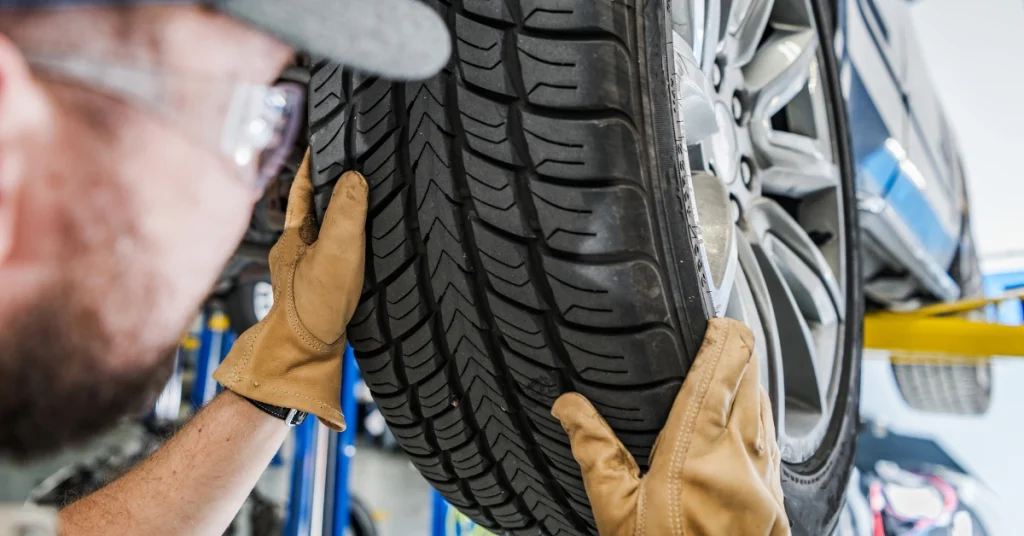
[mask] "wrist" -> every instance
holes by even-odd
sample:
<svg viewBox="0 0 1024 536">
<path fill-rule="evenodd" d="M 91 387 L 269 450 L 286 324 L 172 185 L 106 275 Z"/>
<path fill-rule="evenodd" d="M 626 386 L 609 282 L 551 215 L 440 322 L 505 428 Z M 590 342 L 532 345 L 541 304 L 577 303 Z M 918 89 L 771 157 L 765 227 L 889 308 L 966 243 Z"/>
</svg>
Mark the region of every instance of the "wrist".
<svg viewBox="0 0 1024 536">
<path fill-rule="evenodd" d="M 236 395 L 265 415 L 278 420 L 290 427 L 298 426 L 304 422 L 308 415 L 307 413 L 294 408 L 288 408 L 259 401 L 236 393 Z"/>
</svg>

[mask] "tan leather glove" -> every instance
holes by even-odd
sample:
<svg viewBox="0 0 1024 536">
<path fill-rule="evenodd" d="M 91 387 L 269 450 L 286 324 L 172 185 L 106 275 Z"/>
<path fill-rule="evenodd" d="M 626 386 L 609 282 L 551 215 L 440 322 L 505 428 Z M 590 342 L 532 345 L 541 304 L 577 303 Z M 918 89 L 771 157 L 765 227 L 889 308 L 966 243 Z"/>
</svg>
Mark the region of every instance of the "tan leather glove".
<svg viewBox="0 0 1024 536">
<path fill-rule="evenodd" d="M 581 394 L 565 393 L 556 402 L 551 413 L 561 421 L 570 438 L 574 456 L 581 465 L 584 482 L 601 536 L 784 535 L 791 533 L 783 504 L 780 476 L 780 458 L 768 396 L 759 383 L 759 368 L 753 356 L 753 336 L 748 328 L 735 320 L 711 319 L 702 346 L 651 453 L 650 471 L 642 477 L 634 459 L 592 405 Z"/>
<path fill-rule="evenodd" d="M 317 415 L 326 426 L 339 431 L 344 429 L 345 423 L 340 406 L 341 370 L 346 327 L 358 304 L 364 275 L 364 233 L 367 208 L 367 185 L 363 176 L 355 171 L 343 174 L 336 185 L 321 227 L 316 229 L 308 151 L 290 191 L 284 233 L 271 251 L 269 261 L 274 292 L 274 305 L 264 319 L 241 335 L 224 361 L 214 374 L 214 378 L 230 390 L 254 400 Z"/>
</svg>

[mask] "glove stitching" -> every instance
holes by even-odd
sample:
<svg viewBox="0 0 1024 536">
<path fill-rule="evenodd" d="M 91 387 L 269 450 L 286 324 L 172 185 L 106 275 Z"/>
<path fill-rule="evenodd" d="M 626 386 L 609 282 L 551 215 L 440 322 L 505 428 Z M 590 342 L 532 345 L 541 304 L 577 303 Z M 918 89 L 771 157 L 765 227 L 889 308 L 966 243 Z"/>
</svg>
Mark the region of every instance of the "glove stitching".
<svg viewBox="0 0 1024 536">
<path fill-rule="evenodd" d="M 297 309 L 294 301 L 295 293 L 294 284 L 295 272 L 301 259 L 307 248 L 299 247 L 296 253 L 295 258 L 288 272 L 288 279 L 287 284 L 290 291 L 286 303 L 286 316 L 289 324 L 300 339 L 314 350 L 320 352 L 329 352 L 337 349 L 338 343 L 329 345 L 321 341 L 307 330 L 298 317 Z"/>
<path fill-rule="evenodd" d="M 264 327 L 263 322 L 255 324 L 251 330 L 251 336 L 247 338 L 242 358 L 238 361 L 236 365 L 232 367 L 232 374 L 235 379 L 234 383 L 240 383 L 243 377 L 241 372 L 250 361 L 253 349 L 257 340 Z M 271 311 L 268 311 L 268 318 L 273 312 L 273 305 Z"/>
<path fill-rule="evenodd" d="M 638 502 L 638 519 L 634 531 L 634 536 L 645 536 L 646 532 L 646 508 L 647 484 L 649 479 L 645 478 L 641 480 L 640 490 L 640 494 Z"/>
<path fill-rule="evenodd" d="M 697 415 L 704 405 L 708 389 L 722 354 L 727 339 L 731 331 L 731 327 L 727 327 L 724 335 L 715 341 L 715 345 L 711 350 L 714 357 L 711 363 L 703 369 L 698 389 L 699 398 L 697 404 L 691 404 L 688 408 L 680 434 L 686 434 L 681 441 L 677 442 L 670 465 L 670 471 L 668 476 L 670 485 L 670 506 L 672 521 L 672 535 L 683 535 L 680 506 L 681 498 L 681 483 L 676 476 L 677 466 L 680 471 L 687 455 L 692 437 L 693 427 Z"/>
</svg>

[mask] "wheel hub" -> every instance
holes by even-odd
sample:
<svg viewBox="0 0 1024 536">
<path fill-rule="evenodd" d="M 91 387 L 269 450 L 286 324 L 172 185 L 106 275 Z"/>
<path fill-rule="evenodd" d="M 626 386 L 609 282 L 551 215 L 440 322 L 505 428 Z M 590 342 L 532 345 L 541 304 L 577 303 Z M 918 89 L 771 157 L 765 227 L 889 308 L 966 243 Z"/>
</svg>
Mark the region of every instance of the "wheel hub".
<svg viewBox="0 0 1024 536">
<path fill-rule="evenodd" d="M 734 183 L 739 169 L 740 153 L 737 130 L 732 111 L 726 103 L 720 101 L 715 104 L 715 120 L 720 130 L 710 138 L 707 143 L 710 150 L 709 158 L 713 163 L 714 168 L 713 173 L 728 185 Z"/>
</svg>

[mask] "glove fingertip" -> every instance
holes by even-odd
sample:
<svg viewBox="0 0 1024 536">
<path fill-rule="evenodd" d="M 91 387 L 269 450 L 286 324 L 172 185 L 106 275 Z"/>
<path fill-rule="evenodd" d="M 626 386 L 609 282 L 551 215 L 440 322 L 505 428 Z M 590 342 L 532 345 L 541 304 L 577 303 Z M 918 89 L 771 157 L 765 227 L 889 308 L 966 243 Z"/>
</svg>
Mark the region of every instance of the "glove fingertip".
<svg viewBox="0 0 1024 536">
<path fill-rule="evenodd" d="M 561 395 L 555 402 L 552 407 L 551 414 L 562 423 L 563 427 L 567 427 L 567 425 L 578 423 L 584 417 L 590 417 L 597 413 L 596 410 L 589 401 L 581 394 L 574 392 L 568 392 Z"/>
<path fill-rule="evenodd" d="M 357 171 L 350 170 L 345 172 L 340 178 L 339 182 L 344 183 L 352 182 L 361 186 L 365 189 L 368 189 L 368 184 L 366 179 L 364 175 Z"/>
<path fill-rule="evenodd" d="M 313 188 L 310 176 L 310 155 L 308 149 L 303 161 L 295 176 L 289 193 L 284 226 L 286 230 L 297 229 L 304 224 L 312 208 Z"/>
</svg>

